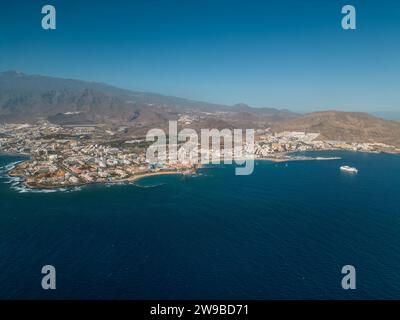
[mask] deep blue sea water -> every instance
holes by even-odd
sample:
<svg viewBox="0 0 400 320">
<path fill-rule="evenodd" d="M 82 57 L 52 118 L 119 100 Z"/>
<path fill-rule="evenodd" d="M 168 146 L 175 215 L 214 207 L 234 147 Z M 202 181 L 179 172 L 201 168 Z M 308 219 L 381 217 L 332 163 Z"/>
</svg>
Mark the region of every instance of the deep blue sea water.
<svg viewBox="0 0 400 320">
<path fill-rule="evenodd" d="M 344 159 L 335 161 L 309 161 L 282 163 L 258 162 L 251 176 L 234 176 L 234 166 L 220 166 L 202 171 L 202 176 L 184 179 L 178 176 L 149 177 L 139 182 L 142 187 L 131 185 L 106 186 L 102 185 L 84 187 L 80 190 L 68 192 L 42 193 L 21 192 L 12 187 L 7 177 L 0 178 L 0 299 L 61 298 L 106 299 L 305 299 L 396 299 L 400 298 L 400 156 L 393 155 L 344 152 L 326 152 L 322 155 L 339 155 Z M 41 290 L 41 267 L 48 264 L 55 265 L 57 272 L 57 290 Z M 341 288 L 341 267 L 348 264 L 355 265 L 357 272 L 357 289 L 346 291 Z M 339 172 L 339 165 L 355 165 L 359 170 L 357 176 Z M 0 166 L 4 166 L 21 158 L 1 156 Z"/>
</svg>

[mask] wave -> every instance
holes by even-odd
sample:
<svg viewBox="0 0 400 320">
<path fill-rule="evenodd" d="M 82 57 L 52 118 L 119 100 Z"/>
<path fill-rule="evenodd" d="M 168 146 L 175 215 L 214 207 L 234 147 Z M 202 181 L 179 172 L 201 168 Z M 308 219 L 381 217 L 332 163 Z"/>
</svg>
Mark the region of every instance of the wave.
<svg viewBox="0 0 400 320">
<path fill-rule="evenodd" d="M 135 187 L 142 188 L 154 188 L 159 187 L 165 185 L 165 183 L 161 183 L 150 185 L 142 185 L 134 183 L 130 183 L 130 185 L 134 185 Z"/>
<path fill-rule="evenodd" d="M 33 189 L 26 187 L 22 184 L 17 185 L 13 186 L 10 188 L 19 193 L 53 193 L 58 191 L 55 189 Z"/>
<path fill-rule="evenodd" d="M 19 193 L 54 193 L 58 192 L 67 193 L 79 191 L 83 188 L 80 186 L 68 188 L 64 188 L 44 189 L 36 189 L 30 188 L 24 185 L 24 179 L 21 177 L 13 177 L 8 175 L 9 171 L 13 169 L 16 165 L 23 161 L 17 161 L 4 166 L 0 167 L 0 179 L 3 180 L 2 183 L 10 185 L 10 189 L 15 191 Z"/>
<path fill-rule="evenodd" d="M 82 190 L 82 186 L 79 186 L 68 188 L 63 187 L 51 189 L 36 189 L 30 188 L 24 185 L 24 179 L 21 177 L 13 177 L 9 175 L 10 171 L 16 167 L 14 166 L 26 160 L 18 160 L 20 161 L 15 161 L 8 164 L 0 167 L 0 178 L 4 184 L 9 184 L 11 189 L 19 193 L 67 193 L 74 192 Z"/>
<path fill-rule="evenodd" d="M 24 162 L 22 161 L 17 161 L 10 163 L 4 166 L 1 166 L 0 169 L 0 174 L 2 175 L 9 172 L 11 170 L 19 163 Z"/>
<path fill-rule="evenodd" d="M 69 193 L 78 191 L 82 190 L 82 187 L 61 188 L 47 189 L 35 189 L 27 187 L 20 181 L 18 184 L 13 184 L 11 185 L 11 189 L 18 192 L 19 193 Z"/>
</svg>

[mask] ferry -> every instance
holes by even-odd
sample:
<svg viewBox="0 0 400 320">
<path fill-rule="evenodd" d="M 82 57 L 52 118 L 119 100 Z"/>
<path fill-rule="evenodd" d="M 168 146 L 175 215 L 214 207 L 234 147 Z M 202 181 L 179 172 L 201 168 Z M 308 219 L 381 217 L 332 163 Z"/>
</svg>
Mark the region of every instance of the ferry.
<svg viewBox="0 0 400 320">
<path fill-rule="evenodd" d="M 353 173 L 358 173 L 358 169 L 353 167 L 347 166 L 341 166 L 340 169 L 342 171 Z"/>
</svg>

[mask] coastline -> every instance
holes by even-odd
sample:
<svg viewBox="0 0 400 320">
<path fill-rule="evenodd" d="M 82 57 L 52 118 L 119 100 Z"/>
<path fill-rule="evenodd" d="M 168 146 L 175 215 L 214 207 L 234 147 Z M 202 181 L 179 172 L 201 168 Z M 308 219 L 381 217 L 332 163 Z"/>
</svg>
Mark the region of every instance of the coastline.
<svg viewBox="0 0 400 320">
<path fill-rule="evenodd" d="M 30 154 L 24 153 L 15 153 L 0 151 L 0 156 L 7 156 L 24 157 L 29 157 L 29 158 L 31 157 Z"/>
<path fill-rule="evenodd" d="M 184 173 L 183 172 L 175 171 L 164 171 L 160 172 L 148 173 L 138 175 L 127 179 L 126 181 L 133 182 L 135 182 L 141 179 L 152 176 L 165 175 L 184 175 Z"/>
<path fill-rule="evenodd" d="M 25 176 L 14 172 L 15 166 L 7 172 L 8 176 L 12 177 L 16 177 L 22 179 L 21 183 L 28 189 L 37 190 L 55 190 L 65 188 L 73 188 L 85 186 L 90 185 L 96 185 L 107 184 L 111 185 L 115 184 L 132 183 L 136 182 L 144 178 L 152 176 L 167 175 L 186 175 L 187 173 L 183 171 L 167 170 L 163 171 L 149 172 L 132 176 L 128 178 L 111 181 L 89 182 L 83 182 L 75 184 L 59 185 L 50 185 L 38 184 L 32 185 L 28 183 Z M 300 157 L 284 158 L 271 158 L 265 157 L 261 158 L 251 159 L 246 158 L 236 159 L 238 161 L 254 160 L 255 161 L 269 161 L 279 163 L 293 161 L 308 161 L 315 160 L 313 161 L 328 160 L 338 160 L 342 158 L 338 157 L 312 157 L 298 156 Z M 203 165 L 199 165 L 195 170 L 190 170 L 189 173 L 196 173 L 198 169 L 200 169 Z M 22 154 L 17 154 L 17 156 L 29 156 Z M 19 164 L 30 160 L 28 160 L 17 163 Z M 287 156 L 287 154 L 283 154 L 280 156 Z M 11 155 L 15 157 L 15 154 Z"/>
<path fill-rule="evenodd" d="M 285 158 L 275 158 L 263 157 L 255 159 L 255 161 L 269 161 L 277 163 L 289 162 L 298 161 L 323 161 L 340 160 L 343 158 L 339 157 L 305 157 L 299 156 L 301 157 Z"/>
<path fill-rule="evenodd" d="M 159 172 L 149 173 L 142 174 L 124 179 L 116 180 L 112 181 L 90 182 L 74 184 L 62 185 L 45 185 L 41 184 L 33 185 L 28 184 L 25 177 L 20 175 L 15 175 L 8 173 L 9 177 L 17 177 L 23 179 L 22 183 L 23 183 L 26 188 L 34 190 L 42 190 L 40 189 L 49 190 L 53 190 L 65 188 L 73 188 L 91 185 L 114 185 L 126 183 L 130 183 L 138 181 L 141 179 L 151 176 L 166 175 L 184 175 L 184 172 L 174 171 L 168 171 L 163 172 Z"/>
<path fill-rule="evenodd" d="M 27 179 L 24 175 L 13 172 L 16 165 L 29 161 L 31 159 L 27 159 L 18 162 L 18 163 L 8 170 L 7 175 L 10 177 L 16 177 L 21 179 L 21 183 L 28 189 L 35 190 L 54 190 L 58 189 L 82 187 L 82 186 L 99 184 L 107 184 L 111 185 L 116 184 L 133 183 L 147 177 L 162 175 L 184 175 L 196 173 L 198 169 L 202 168 L 203 164 L 198 165 L 196 169 L 182 171 L 172 170 L 168 170 L 151 172 L 147 172 L 122 179 L 109 181 L 82 182 L 74 184 L 56 185 L 52 185 L 36 184 L 34 185 L 27 183 Z M 342 159 L 341 157 L 331 156 L 332 157 L 314 156 L 298 156 L 292 155 L 291 151 L 286 153 L 277 154 L 277 157 L 242 158 L 237 159 L 233 159 L 233 161 L 247 161 L 251 160 L 258 161 L 268 161 L 276 163 L 280 163 L 298 161 L 325 161 L 338 160 Z M 30 157 L 30 154 L 0 152 L 0 156 L 7 156 Z M 359 153 L 373 153 L 377 154 L 381 153 L 394 154 L 400 154 L 398 153 L 386 152 L 382 151 L 378 152 L 351 150 L 345 150 L 347 151 Z M 328 149 L 326 150 L 313 150 L 310 152 L 339 151 L 341 149 Z"/>
<path fill-rule="evenodd" d="M 59 185 L 50 185 L 38 184 L 34 185 L 28 184 L 24 175 L 17 174 L 13 172 L 14 166 L 7 172 L 8 177 L 19 178 L 22 180 L 21 182 L 26 188 L 34 190 L 53 190 L 65 188 L 73 188 L 85 186 L 89 185 L 93 185 L 110 184 L 110 185 L 117 184 L 130 183 L 138 181 L 141 179 L 152 176 L 165 175 L 185 175 L 186 173 L 182 171 L 173 171 L 175 170 L 166 171 L 148 172 L 141 174 L 135 175 L 128 178 L 110 181 L 88 182 L 83 182 L 75 184 Z M 193 170 L 195 171 L 190 171 L 190 173 L 194 173 L 198 170 Z M 25 162 L 25 161 L 17 163 L 19 164 Z"/>
</svg>

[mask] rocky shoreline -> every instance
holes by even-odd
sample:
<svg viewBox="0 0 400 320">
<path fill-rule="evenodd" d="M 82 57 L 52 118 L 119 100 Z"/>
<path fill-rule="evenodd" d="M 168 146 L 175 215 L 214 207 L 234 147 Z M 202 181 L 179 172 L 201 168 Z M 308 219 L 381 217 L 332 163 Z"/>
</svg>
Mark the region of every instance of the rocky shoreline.
<svg viewBox="0 0 400 320">
<path fill-rule="evenodd" d="M 139 180 L 143 178 L 151 176 L 168 175 L 182 175 L 193 174 L 197 172 L 193 171 L 188 172 L 186 171 L 175 171 L 173 170 L 167 171 L 149 172 L 137 175 L 124 179 L 113 180 L 100 182 L 85 182 L 73 184 L 53 185 L 47 185 L 43 184 L 31 183 L 27 181 L 27 177 L 15 167 L 8 172 L 9 177 L 16 177 L 22 179 L 21 183 L 23 183 L 26 188 L 32 189 L 36 189 L 51 190 L 63 188 L 72 188 L 85 186 L 90 185 L 113 184 L 131 183 Z M 18 163 L 20 164 L 24 162 Z"/>
<path fill-rule="evenodd" d="M 22 179 L 21 183 L 27 188 L 32 189 L 36 189 L 51 190 L 63 188 L 71 188 L 80 187 L 88 185 L 111 184 L 118 184 L 135 182 L 143 178 L 151 176 L 168 175 L 181 175 L 196 174 L 198 169 L 202 167 L 198 165 L 197 169 L 181 171 L 177 170 L 162 170 L 151 172 L 147 172 L 139 174 L 123 179 L 103 181 L 73 183 L 54 185 L 49 185 L 29 182 L 22 169 L 17 168 L 29 160 L 26 161 L 21 161 L 8 171 L 8 175 L 11 177 L 16 177 Z M 318 157 L 296 156 L 289 156 L 285 154 L 278 157 L 262 157 L 254 159 L 254 161 L 268 161 L 280 163 L 280 162 L 299 161 L 316 161 L 339 160 L 342 158 L 338 157 Z"/>
</svg>

